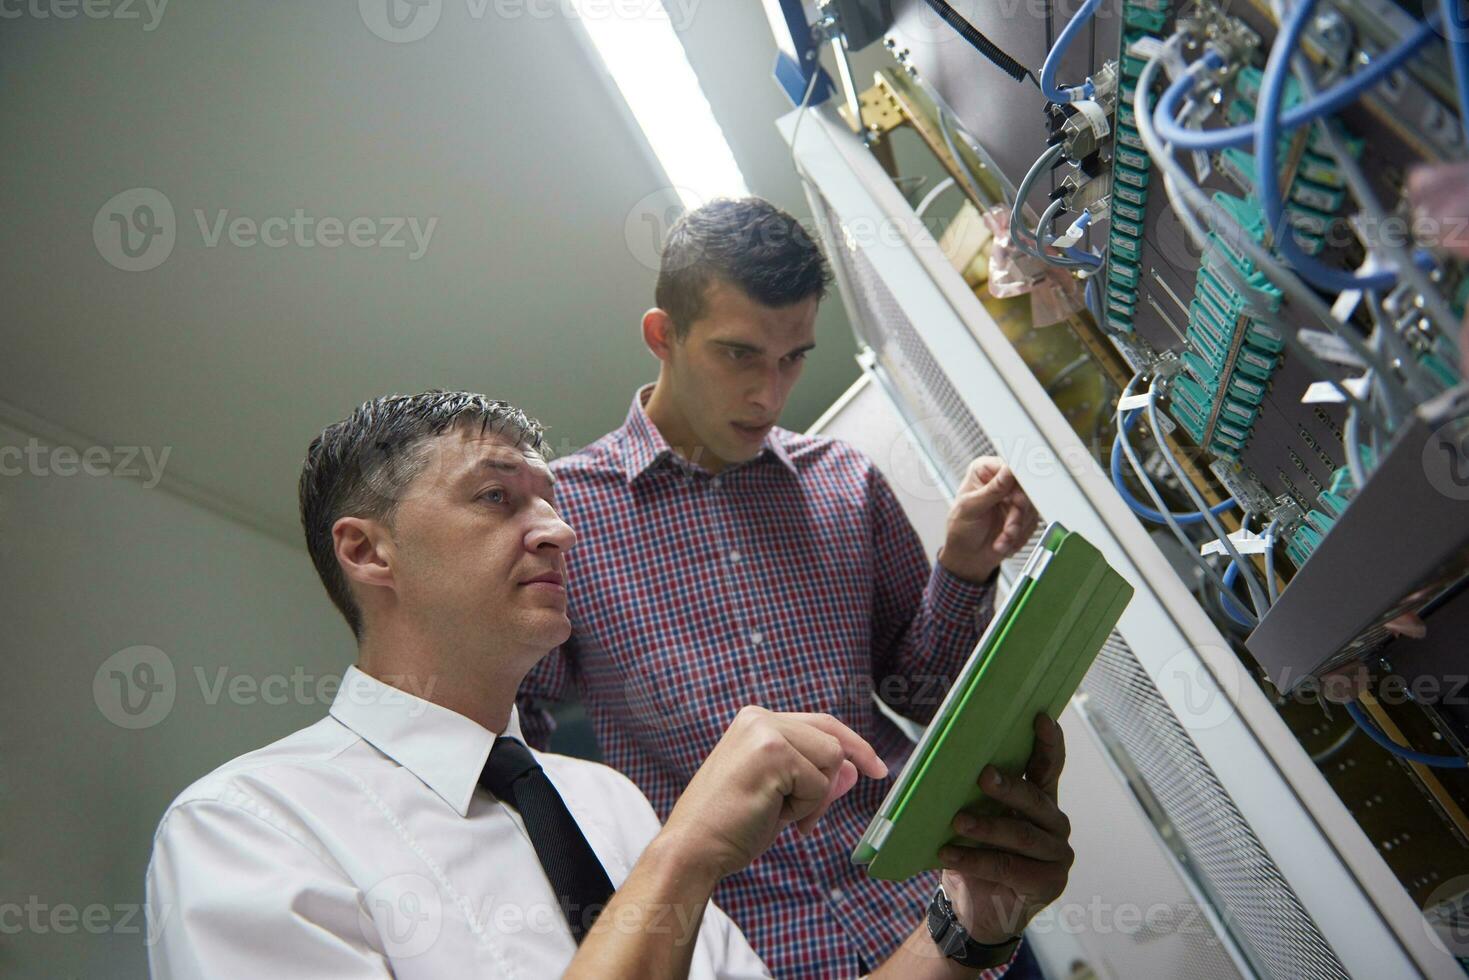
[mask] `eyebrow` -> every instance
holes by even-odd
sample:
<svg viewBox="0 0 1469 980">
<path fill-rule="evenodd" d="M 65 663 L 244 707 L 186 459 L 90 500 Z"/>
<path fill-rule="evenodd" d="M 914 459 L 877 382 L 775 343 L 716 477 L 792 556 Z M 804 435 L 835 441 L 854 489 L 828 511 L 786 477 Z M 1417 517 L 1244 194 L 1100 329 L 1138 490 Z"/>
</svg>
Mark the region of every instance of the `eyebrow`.
<svg viewBox="0 0 1469 980">
<path fill-rule="evenodd" d="M 490 470 L 515 475 L 529 472 L 554 490 L 557 481 L 554 474 L 549 469 L 543 470 L 534 469 L 522 461 L 514 461 L 501 457 L 484 456 L 478 459 L 465 471 L 465 479 L 483 470 Z"/>
<path fill-rule="evenodd" d="M 745 351 L 756 354 L 765 354 L 765 349 L 759 346 L 736 341 L 714 340 L 713 343 L 727 349 Z M 799 353 L 806 353 L 816 348 L 815 342 L 794 348 L 784 356 L 789 356 Z"/>
</svg>

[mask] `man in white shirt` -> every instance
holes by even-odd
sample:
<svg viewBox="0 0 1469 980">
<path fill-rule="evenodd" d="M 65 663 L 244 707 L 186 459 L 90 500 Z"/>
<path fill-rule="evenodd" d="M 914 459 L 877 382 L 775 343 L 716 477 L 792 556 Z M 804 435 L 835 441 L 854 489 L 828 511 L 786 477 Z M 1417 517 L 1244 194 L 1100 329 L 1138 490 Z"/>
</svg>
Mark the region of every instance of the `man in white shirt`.
<svg viewBox="0 0 1469 980">
<path fill-rule="evenodd" d="M 370 401 L 312 441 L 301 478 L 301 510 L 309 551 L 329 593 L 358 638 L 359 651 L 326 718 L 265 748 L 243 755 L 195 783 L 172 803 L 159 825 L 146 878 L 154 977 L 747 977 L 767 973 L 735 925 L 708 900 L 718 880 L 746 866 L 790 824 L 810 835 L 827 806 L 863 776 L 882 777 L 885 768 L 867 743 L 831 717 L 742 709 L 661 828 L 648 802 L 624 776 L 598 764 L 525 749 L 513 701 L 522 676 L 568 635 L 564 558 L 576 535 L 557 515 L 538 425 L 511 406 L 466 393 L 429 392 Z M 1063 890 L 1072 856 L 1054 791 L 1065 756 L 1058 727 L 1040 718 L 1035 755 L 1024 777 L 983 784 L 1014 816 L 954 827 L 984 845 L 949 856 L 944 879 L 944 951 L 917 909 L 913 935 L 874 975 L 963 978 L 1005 962 L 1028 918 Z"/>
</svg>

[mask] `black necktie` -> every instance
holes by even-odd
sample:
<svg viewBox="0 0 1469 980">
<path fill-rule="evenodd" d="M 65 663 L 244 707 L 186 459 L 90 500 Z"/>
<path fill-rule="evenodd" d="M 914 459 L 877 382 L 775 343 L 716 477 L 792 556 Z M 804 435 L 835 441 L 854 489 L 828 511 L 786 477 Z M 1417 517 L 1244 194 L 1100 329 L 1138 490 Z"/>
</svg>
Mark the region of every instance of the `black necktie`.
<svg viewBox="0 0 1469 980">
<path fill-rule="evenodd" d="M 479 783 L 496 798 L 519 811 L 540 862 L 556 895 L 578 946 L 615 890 L 603 867 L 558 792 L 526 746 L 512 737 L 496 737 Z"/>
</svg>

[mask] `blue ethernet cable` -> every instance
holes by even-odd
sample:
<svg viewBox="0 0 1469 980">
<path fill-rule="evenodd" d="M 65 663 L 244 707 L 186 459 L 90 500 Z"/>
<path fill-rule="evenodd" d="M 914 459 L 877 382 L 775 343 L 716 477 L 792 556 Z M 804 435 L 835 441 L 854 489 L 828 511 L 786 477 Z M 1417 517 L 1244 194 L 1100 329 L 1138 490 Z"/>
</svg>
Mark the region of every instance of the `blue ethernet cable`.
<svg viewBox="0 0 1469 980">
<path fill-rule="evenodd" d="M 1364 709 L 1355 700 L 1345 704 L 1346 711 L 1360 729 L 1377 744 L 1393 754 L 1408 761 L 1431 767 L 1444 768 L 1469 768 L 1469 759 L 1459 756 L 1429 754 L 1410 749 L 1397 743 L 1377 727 L 1367 715 Z"/>
<path fill-rule="evenodd" d="M 1462 125 L 1466 133 L 1469 134 L 1469 21 L 1461 22 L 1457 15 L 1457 0 L 1441 0 L 1441 14 L 1453 69 Z"/>
<path fill-rule="evenodd" d="M 1333 292 L 1352 290 L 1389 290 L 1397 283 L 1398 273 L 1391 268 L 1360 275 L 1328 266 L 1303 251 L 1296 242 L 1290 225 L 1285 216 L 1277 166 L 1282 119 L 1281 113 L 1290 64 L 1316 4 L 1316 0 L 1298 0 L 1287 16 L 1270 53 L 1263 73 L 1255 120 L 1256 191 L 1264 217 L 1274 237 L 1275 248 L 1303 278 L 1321 290 Z M 1432 266 L 1433 256 L 1420 251 L 1414 261 Z"/>
<path fill-rule="evenodd" d="M 1417 25 L 1413 31 L 1395 46 L 1377 57 L 1369 65 L 1328 90 L 1286 111 L 1280 120 L 1284 129 L 1293 129 L 1345 107 L 1396 69 L 1435 36 L 1439 18 L 1436 14 Z M 1175 121 L 1179 107 L 1194 85 L 1194 76 L 1182 75 L 1169 86 L 1154 108 L 1153 126 L 1163 141 L 1187 150 L 1217 150 L 1229 147 L 1251 147 L 1254 141 L 1256 126 L 1251 122 L 1224 128 L 1205 130 L 1190 129 Z M 1204 60 L 1212 68 L 1224 67 L 1224 59 L 1211 49 L 1205 53 Z"/>
<path fill-rule="evenodd" d="M 1066 88 L 1058 87 L 1055 78 L 1059 63 L 1066 50 L 1092 17 L 1100 5 L 1100 0 L 1085 0 L 1057 38 L 1045 59 L 1040 76 L 1040 87 L 1047 99 L 1054 103 L 1062 104 L 1092 99 L 1095 95 L 1095 86 L 1089 77 L 1082 85 Z"/>
<path fill-rule="evenodd" d="M 1231 560 L 1224 574 L 1224 582 L 1226 586 L 1226 590 L 1220 593 L 1221 607 L 1224 612 L 1231 620 L 1247 629 L 1253 629 L 1256 624 L 1248 618 L 1246 612 L 1236 599 L 1232 591 L 1234 584 L 1238 580 L 1240 572 L 1239 565 Z"/>
<path fill-rule="evenodd" d="M 1122 442 L 1124 432 L 1120 431 L 1114 439 L 1110 460 L 1110 468 L 1112 480 L 1119 494 L 1135 514 L 1153 523 L 1162 524 L 1168 523 L 1163 513 L 1138 500 L 1127 487 L 1123 479 L 1122 460 L 1123 455 Z M 1205 518 L 1201 512 L 1174 512 L 1170 514 L 1179 525 L 1190 525 L 1202 522 Z M 1232 497 L 1211 507 L 1210 511 L 1217 516 L 1233 508 L 1236 502 Z M 1123 429 L 1129 431 L 1134 427 L 1141 413 L 1141 409 L 1136 409 L 1124 416 Z"/>
</svg>

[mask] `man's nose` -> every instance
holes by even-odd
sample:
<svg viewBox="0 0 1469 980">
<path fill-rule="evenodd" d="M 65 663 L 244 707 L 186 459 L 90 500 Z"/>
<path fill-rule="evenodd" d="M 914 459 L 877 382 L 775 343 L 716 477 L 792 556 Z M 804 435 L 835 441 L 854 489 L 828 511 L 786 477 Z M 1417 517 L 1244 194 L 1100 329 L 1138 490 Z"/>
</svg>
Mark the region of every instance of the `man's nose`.
<svg viewBox="0 0 1469 980">
<path fill-rule="evenodd" d="M 549 547 L 564 552 L 571 550 L 576 545 L 577 535 L 570 525 L 553 512 L 538 516 L 526 539 L 527 550 L 536 551 Z"/>
<path fill-rule="evenodd" d="M 768 417 L 782 406 L 784 387 L 784 380 L 778 367 L 762 374 L 759 383 L 749 393 L 750 402 L 759 409 L 762 416 Z"/>
</svg>

